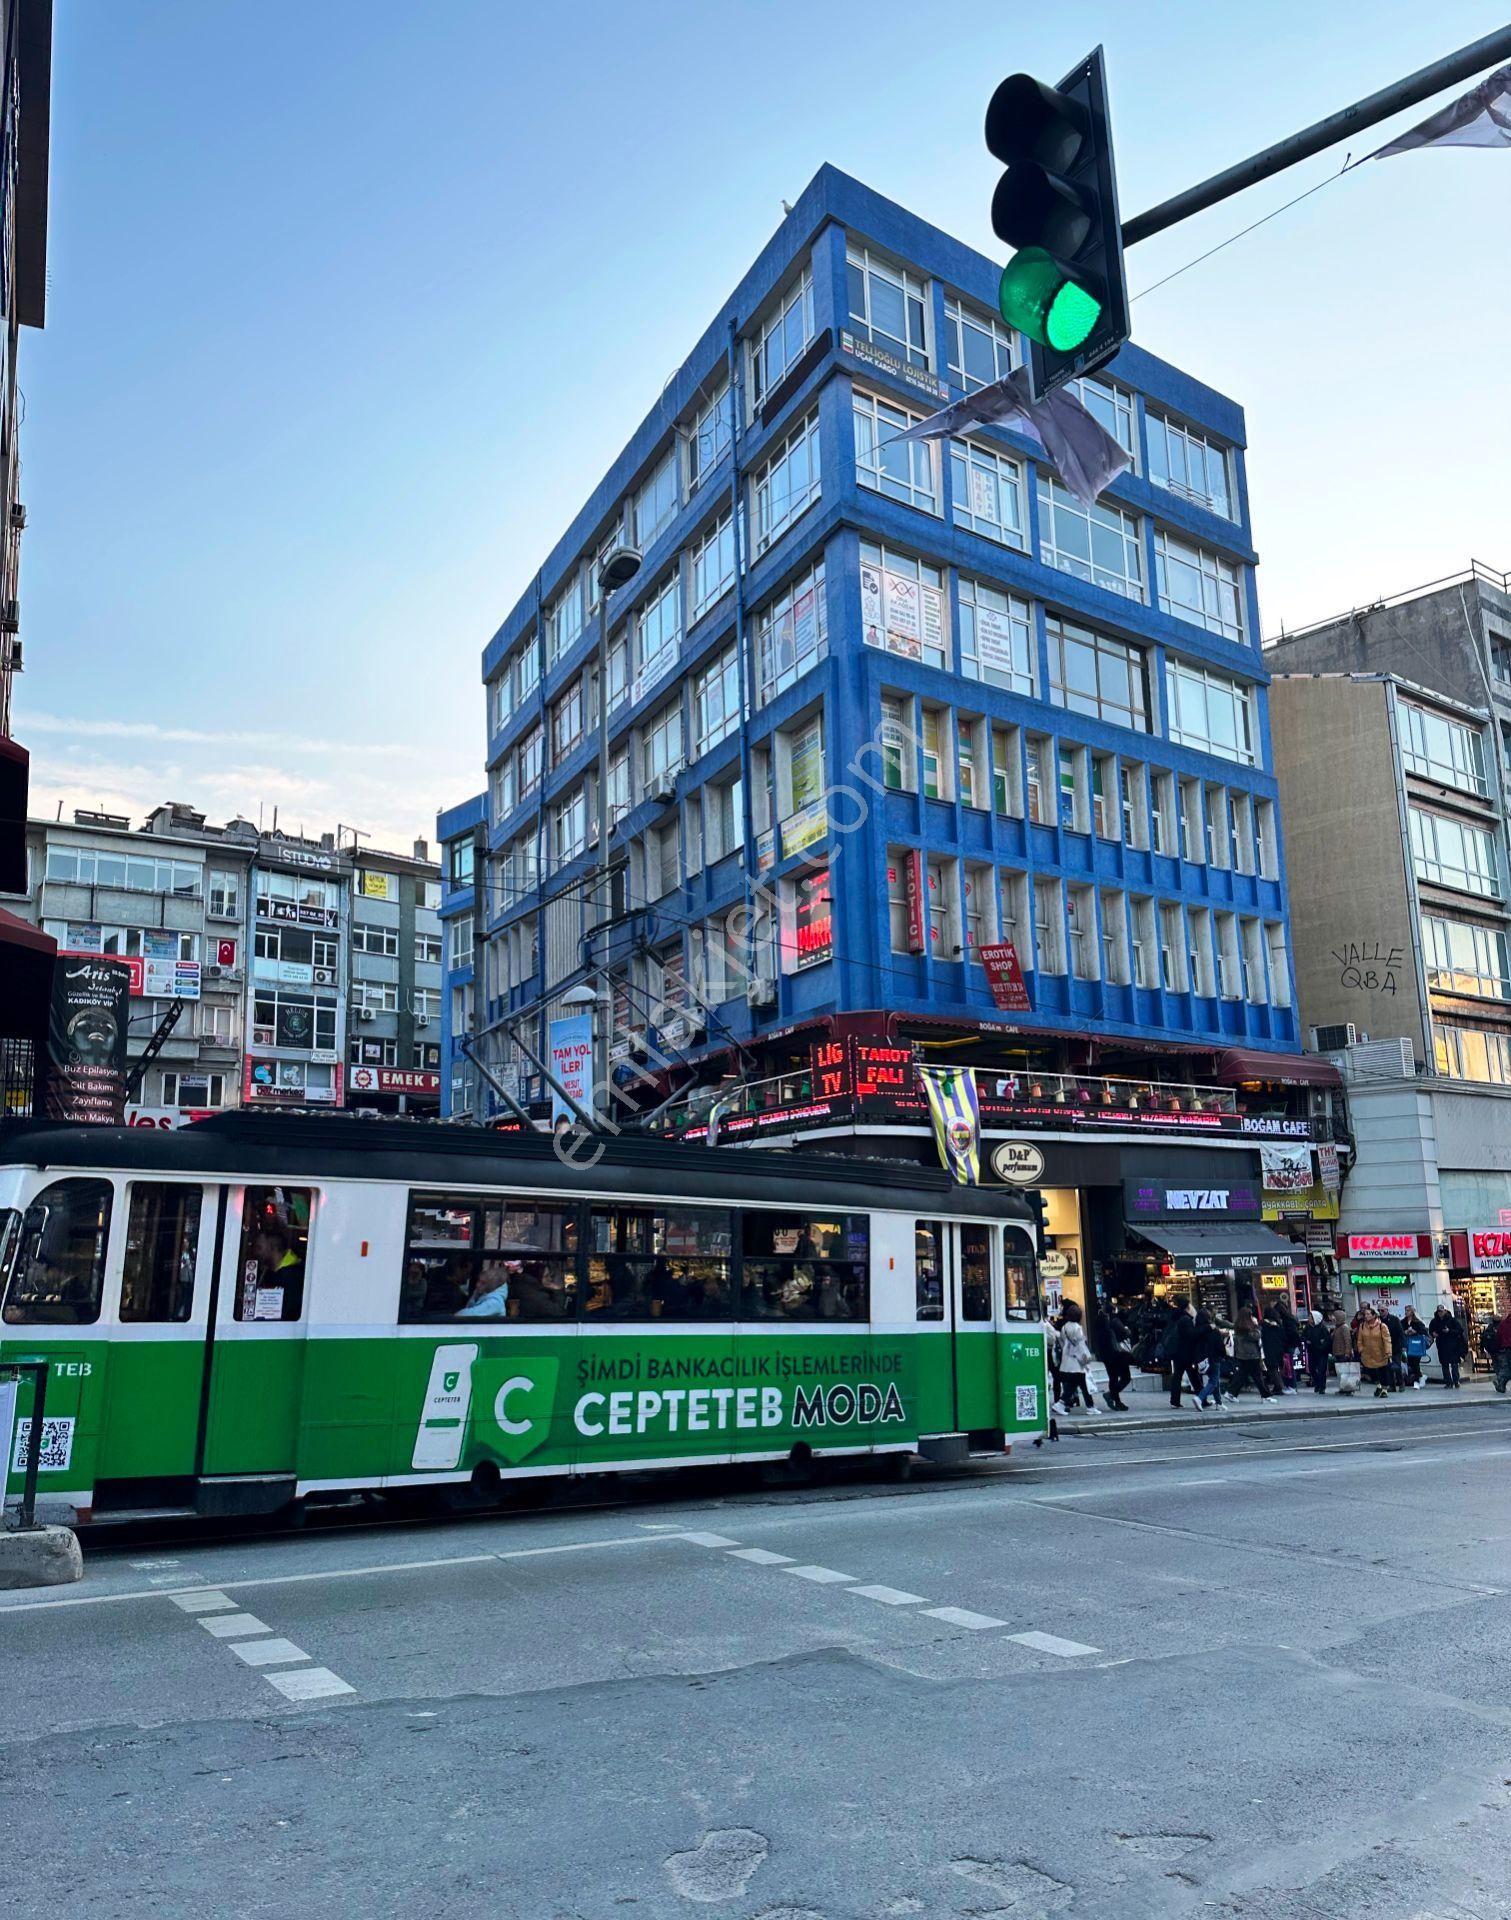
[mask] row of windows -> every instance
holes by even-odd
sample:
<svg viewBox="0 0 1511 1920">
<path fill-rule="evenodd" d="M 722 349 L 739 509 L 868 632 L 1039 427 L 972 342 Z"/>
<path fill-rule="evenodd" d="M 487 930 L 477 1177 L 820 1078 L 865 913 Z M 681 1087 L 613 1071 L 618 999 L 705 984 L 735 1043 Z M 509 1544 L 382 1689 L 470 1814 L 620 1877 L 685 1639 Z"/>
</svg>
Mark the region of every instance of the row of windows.
<svg viewBox="0 0 1511 1920">
<path fill-rule="evenodd" d="M 896 954 L 928 952 L 937 960 L 979 962 L 981 945 L 1010 940 L 1025 971 L 1265 1005 L 1291 1006 L 1290 975 L 1283 924 L 1028 872 L 934 857 L 913 849 L 893 848 L 888 853 L 886 876 L 891 950 Z"/>
<path fill-rule="evenodd" d="M 49 845 L 46 856 L 45 876 L 48 881 L 93 885 L 129 891 L 172 894 L 179 897 L 200 897 L 205 874 L 202 866 L 174 860 Z"/>
<path fill-rule="evenodd" d="M 1423 948 L 1429 986 L 1439 991 L 1511 1001 L 1511 959 L 1506 932 L 1502 928 L 1477 925 L 1424 914 L 1422 918 Z"/>
<path fill-rule="evenodd" d="M 1039 512 L 1039 559 L 1078 579 L 1141 603 L 1147 599 L 1142 521 L 1138 515 L 1104 498 L 1088 506 L 1068 491 L 1051 472 L 1039 466 L 1036 483 Z M 936 516 L 942 509 L 937 457 L 932 443 L 898 438 L 924 417 L 895 402 L 857 389 L 852 399 L 858 482 L 900 502 Z M 1243 569 L 1222 555 L 1157 525 L 1153 531 L 1156 602 L 1162 609 L 1238 644 L 1245 640 Z M 1027 464 L 989 444 L 951 440 L 951 514 L 954 524 L 1027 553 L 1031 551 L 1027 501 Z"/>
<path fill-rule="evenodd" d="M 1481 729 L 1404 700 L 1397 703 L 1400 720 L 1402 760 L 1408 769 L 1430 779 L 1483 797 L 1489 794 Z"/>
<path fill-rule="evenodd" d="M 899 694 L 883 693 L 878 733 L 884 786 L 940 800 L 959 799 L 964 806 L 1124 842 L 1129 848 L 1271 879 L 1279 877 L 1274 803 L 1243 792 L 1070 743 Z"/>
<path fill-rule="evenodd" d="M 1445 1025 L 1434 1022 L 1435 1063 L 1438 1072 L 1451 1078 L 1482 1083 L 1511 1085 L 1511 1037 L 1505 1033 Z"/>
<path fill-rule="evenodd" d="M 1496 899 L 1502 898 L 1504 890 L 1495 836 L 1490 830 L 1415 807 L 1408 808 L 1408 829 L 1415 873 L 1419 879 L 1456 890 Z"/>
<path fill-rule="evenodd" d="M 376 1066 L 394 1068 L 401 1065 L 399 1043 L 393 1038 L 375 1039 L 365 1037 L 350 1041 L 349 1060 L 352 1066 Z M 440 1043 L 415 1043 L 409 1050 L 409 1058 L 402 1063 L 409 1069 L 421 1071 L 437 1071 L 440 1065 Z M 470 1027 L 457 1026 L 456 1032 L 470 1031 Z"/>
</svg>

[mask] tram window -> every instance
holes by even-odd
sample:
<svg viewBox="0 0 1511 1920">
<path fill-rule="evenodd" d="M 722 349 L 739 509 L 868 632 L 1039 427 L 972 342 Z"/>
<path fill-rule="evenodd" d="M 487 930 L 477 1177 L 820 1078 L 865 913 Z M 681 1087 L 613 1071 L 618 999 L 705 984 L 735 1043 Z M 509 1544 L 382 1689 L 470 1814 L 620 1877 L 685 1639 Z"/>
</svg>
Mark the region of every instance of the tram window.
<svg viewBox="0 0 1511 1920">
<path fill-rule="evenodd" d="M 986 1226 L 971 1225 L 960 1228 L 961 1290 L 961 1316 L 963 1321 L 972 1322 L 989 1321 L 992 1316 L 990 1246 L 990 1231 Z"/>
<path fill-rule="evenodd" d="M 297 1321 L 302 1315 L 313 1190 L 305 1188 L 262 1186 L 245 1188 L 234 1317 L 239 1321 Z"/>
<path fill-rule="evenodd" d="M 1040 1316 L 1039 1294 L 1032 1260 L 1026 1259 L 1010 1259 L 1004 1263 L 1005 1316 L 1010 1320 L 1037 1320 Z"/>
<path fill-rule="evenodd" d="M 202 1194 L 200 1187 L 180 1184 L 133 1183 L 131 1187 L 119 1317 L 122 1322 L 185 1322 L 191 1317 Z"/>
<path fill-rule="evenodd" d="M 600 1318 L 694 1320 L 733 1318 L 732 1280 L 733 1216 L 729 1210 L 710 1208 L 650 1208 L 595 1208 L 589 1217 L 587 1287 L 583 1310 Z"/>
<path fill-rule="evenodd" d="M 916 1319 L 920 1321 L 939 1321 L 944 1319 L 943 1258 L 943 1226 L 937 1221 L 917 1220 L 915 1229 Z"/>
<path fill-rule="evenodd" d="M 747 1319 L 805 1319 L 864 1321 L 869 1319 L 869 1219 L 865 1216 L 817 1216 L 764 1209 L 743 1214 L 743 1286 L 740 1316 Z"/>
<path fill-rule="evenodd" d="M 432 1193 L 415 1193 L 411 1197 L 400 1308 L 400 1322 L 467 1320 L 552 1321 L 572 1317 L 576 1295 L 577 1218 L 575 1209 L 509 1205 L 502 1201 Z"/>
<path fill-rule="evenodd" d="M 11 1250 L 4 1298 L 3 1319 L 6 1324 L 92 1324 L 98 1320 L 113 1193 L 108 1181 L 73 1178 L 53 1182 L 32 1200 L 21 1221 L 19 1233 L 6 1236 Z"/>
</svg>

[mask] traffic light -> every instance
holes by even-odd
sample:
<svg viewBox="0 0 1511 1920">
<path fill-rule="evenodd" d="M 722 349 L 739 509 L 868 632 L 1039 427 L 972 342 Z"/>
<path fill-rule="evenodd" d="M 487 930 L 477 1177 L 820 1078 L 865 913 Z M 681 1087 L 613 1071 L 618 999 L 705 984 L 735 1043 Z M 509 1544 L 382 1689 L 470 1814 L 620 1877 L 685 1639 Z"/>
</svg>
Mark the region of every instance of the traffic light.
<svg viewBox="0 0 1511 1920">
<path fill-rule="evenodd" d="M 985 135 L 987 147 L 1007 168 L 993 194 L 991 217 L 996 235 L 1017 250 L 1002 274 L 998 301 L 1004 319 L 1030 340 L 1030 376 L 1035 399 L 1106 362 L 1129 335 L 1128 302 L 1102 51 L 1098 47 L 1053 89 L 1025 74 L 1011 75 L 996 88 L 986 112 Z"/>
<path fill-rule="evenodd" d="M 1025 1196 L 1034 1217 L 1035 1257 L 1042 1257 L 1046 1250 L 1049 1227 L 1049 1217 L 1047 1201 L 1043 1192 L 1039 1190 L 1031 1190 Z"/>
</svg>

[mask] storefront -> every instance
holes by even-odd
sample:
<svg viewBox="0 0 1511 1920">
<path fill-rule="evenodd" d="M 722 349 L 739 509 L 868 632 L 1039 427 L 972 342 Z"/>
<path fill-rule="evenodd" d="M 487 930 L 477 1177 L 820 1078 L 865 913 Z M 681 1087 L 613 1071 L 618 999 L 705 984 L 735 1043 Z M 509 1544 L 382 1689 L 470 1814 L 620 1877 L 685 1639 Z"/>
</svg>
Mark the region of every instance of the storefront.
<svg viewBox="0 0 1511 1920">
<path fill-rule="evenodd" d="M 1182 1294 L 1229 1322 L 1243 1304 L 1260 1313 L 1272 1299 L 1303 1311 L 1308 1304 L 1304 1250 L 1298 1251 L 1287 1238 L 1264 1225 L 1258 1184 L 1239 1181 L 1224 1187 L 1192 1188 L 1155 1180 L 1127 1182 L 1125 1205 L 1130 1229 L 1155 1252 L 1158 1276 L 1152 1283 L 1157 1298 Z"/>
<path fill-rule="evenodd" d="M 1414 1230 L 1383 1230 L 1341 1234 L 1336 1245 L 1344 1286 L 1343 1310 L 1351 1316 L 1366 1305 L 1400 1314 L 1410 1305 L 1426 1320 L 1437 1308 L 1439 1296 L 1438 1275 L 1432 1234 Z"/>
<path fill-rule="evenodd" d="M 1450 1232 L 1448 1237 L 1450 1285 L 1455 1298 L 1462 1304 L 1472 1324 L 1478 1329 L 1488 1319 L 1501 1320 L 1511 1309 L 1511 1225 Z"/>
</svg>

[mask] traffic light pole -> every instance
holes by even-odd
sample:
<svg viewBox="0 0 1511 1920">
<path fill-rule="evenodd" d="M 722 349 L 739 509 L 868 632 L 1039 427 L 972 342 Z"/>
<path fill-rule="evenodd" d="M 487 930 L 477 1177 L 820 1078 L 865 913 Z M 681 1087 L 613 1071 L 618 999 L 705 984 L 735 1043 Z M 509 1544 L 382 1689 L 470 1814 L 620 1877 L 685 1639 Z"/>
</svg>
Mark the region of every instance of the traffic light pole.
<svg viewBox="0 0 1511 1920">
<path fill-rule="evenodd" d="M 1122 225 L 1122 242 L 1125 249 L 1323 150 L 1460 81 L 1465 80 L 1511 59 L 1511 29 L 1509 25 L 1328 117 L 1166 201 Z"/>
</svg>

